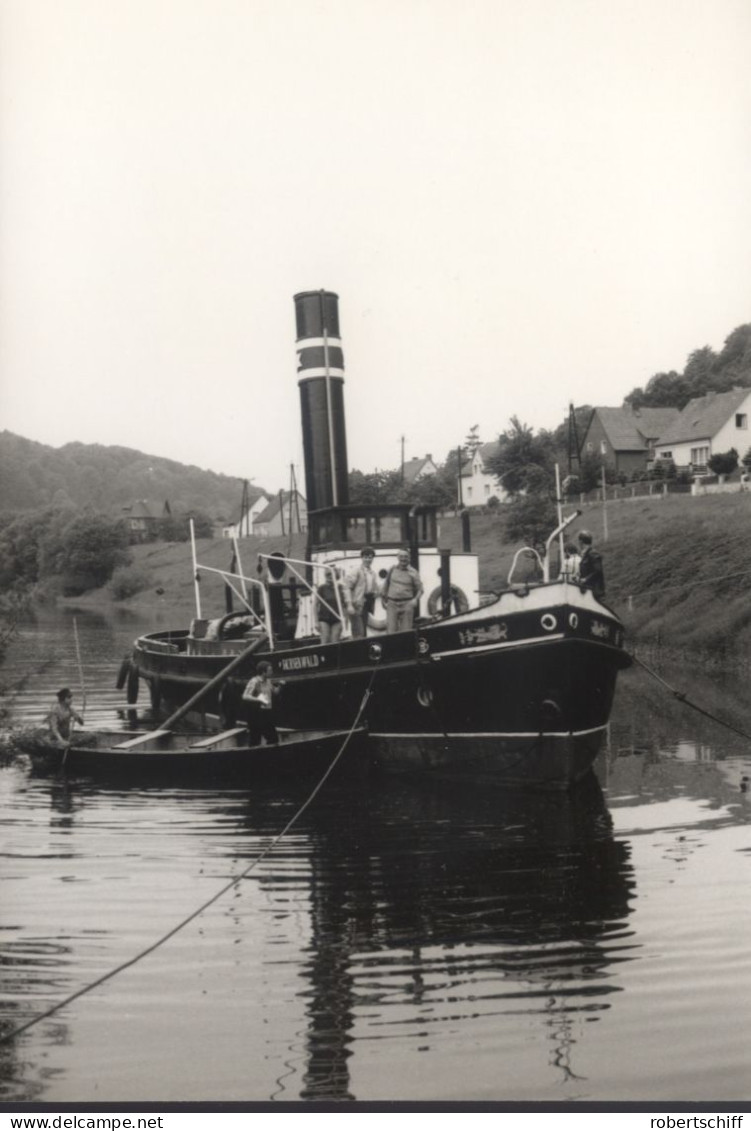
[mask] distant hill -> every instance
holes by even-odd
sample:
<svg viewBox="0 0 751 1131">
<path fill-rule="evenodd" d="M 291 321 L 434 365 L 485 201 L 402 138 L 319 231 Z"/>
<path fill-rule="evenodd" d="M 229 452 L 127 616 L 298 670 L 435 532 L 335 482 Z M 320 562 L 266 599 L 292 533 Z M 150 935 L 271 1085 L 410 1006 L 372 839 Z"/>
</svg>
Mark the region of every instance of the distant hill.
<svg viewBox="0 0 751 1131">
<path fill-rule="evenodd" d="M 172 512 L 202 510 L 218 521 L 231 521 L 239 518 L 242 484 L 238 479 L 127 448 L 74 442 L 57 448 L 30 440 L 3 430 L 0 434 L 0 512 L 19 512 L 58 502 L 70 502 L 80 507 L 89 506 L 104 513 L 119 512 L 122 507 L 141 499 L 170 504 Z M 264 491 L 253 486 L 250 491 L 252 500 Z"/>
</svg>

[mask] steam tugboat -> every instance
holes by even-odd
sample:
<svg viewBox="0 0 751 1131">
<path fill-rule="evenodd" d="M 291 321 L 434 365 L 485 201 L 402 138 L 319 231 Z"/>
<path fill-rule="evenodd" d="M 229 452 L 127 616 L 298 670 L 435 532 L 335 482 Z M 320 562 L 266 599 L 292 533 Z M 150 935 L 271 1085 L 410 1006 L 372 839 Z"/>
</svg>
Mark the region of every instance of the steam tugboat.
<svg viewBox="0 0 751 1131">
<path fill-rule="evenodd" d="M 261 556 L 258 575 L 243 572 L 236 541 L 234 569 L 220 570 L 200 565 L 193 545 L 197 614 L 189 629 L 145 634 L 135 641 L 128 676 L 130 701 L 136 698 L 139 680 L 147 681 L 153 705 L 185 706 L 193 699 L 230 726 L 244 718 L 243 690 L 263 659 L 281 685 L 276 710 L 277 726 L 294 730 L 339 731 L 366 723 L 368 758 L 381 767 L 532 786 L 565 788 L 588 772 L 600 748 L 612 705 L 618 671 L 629 665 L 620 620 L 590 592 L 564 579 L 551 579 L 551 549 L 574 516 L 560 522 L 538 559 L 541 582 L 514 584 L 512 568 L 508 589 L 487 600 L 480 595 L 478 563 L 466 540 L 462 554 L 438 549 L 437 509 L 429 506 L 349 504 L 344 405 L 344 368 L 336 295 L 324 290 L 295 295 L 298 364 L 308 515 L 308 545 L 300 561 L 276 554 Z M 323 644 L 316 628 L 315 607 L 322 582 L 353 570 L 365 545 L 375 550 L 374 570 L 383 580 L 405 546 L 425 586 L 411 631 L 388 632 L 377 610 L 369 614 L 365 637 L 352 637 L 338 588 L 330 611 L 342 624 L 337 641 Z M 240 612 L 208 620 L 201 615 L 200 582 L 208 572 L 219 576 L 240 601 Z"/>
</svg>

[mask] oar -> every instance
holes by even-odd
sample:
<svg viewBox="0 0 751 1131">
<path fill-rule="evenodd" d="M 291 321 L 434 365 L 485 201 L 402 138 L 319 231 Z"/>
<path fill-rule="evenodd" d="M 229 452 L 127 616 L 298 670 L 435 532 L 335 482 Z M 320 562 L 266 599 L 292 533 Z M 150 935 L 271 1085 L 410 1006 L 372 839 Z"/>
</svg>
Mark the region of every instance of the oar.
<svg viewBox="0 0 751 1131">
<path fill-rule="evenodd" d="M 76 617 L 73 617 L 73 626 L 76 652 L 79 674 L 79 678 L 82 700 L 81 713 L 84 714 L 86 709 L 86 693 L 81 656 L 80 643 L 78 633 Z"/>
<path fill-rule="evenodd" d="M 73 623 L 74 638 L 79 675 L 82 705 L 81 708 L 82 716 L 85 712 L 86 706 L 86 692 L 81 655 L 80 644 L 77 627 L 77 621 L 74 616 Z M 75 719 L 71 716 L 70 725 L 70 741 L 64 752 L 61 765 L 65 766 L 70 746 L 72 742 L 75 729 Z"/>
<path fill-rule="evenodd" d="M 169 717 L 158 729 L 163 730 L 168 730 L 201 700 L 204 696 L 227 678 L 230 674 L 234 670 L 254 652 L 259 648 L 259 642 L 257 640 L 237 656 L 218 673 L 214 676 L 198 691 Z"/>
</svg>

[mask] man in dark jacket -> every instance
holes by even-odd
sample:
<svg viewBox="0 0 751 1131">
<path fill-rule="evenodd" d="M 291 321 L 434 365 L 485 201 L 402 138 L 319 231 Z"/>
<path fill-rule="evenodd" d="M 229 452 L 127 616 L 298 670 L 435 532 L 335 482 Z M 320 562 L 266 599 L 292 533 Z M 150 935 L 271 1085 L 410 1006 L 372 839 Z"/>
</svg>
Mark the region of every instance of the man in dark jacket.
<svg viewBox="0 0 751 1131">
<path fill-rule="evenodd" d="M 600 600 L 604 600 L 605 592 L 605 587 L 602 557 L 593 547 L 593 540 L 592 535 L 589 531 L 583 530 L 578 533 L 578 540 L 581 556 L 579 567 L 579 582 L 582 588 L 588 588 L 592 590 L 594 596 Z"/>
</svg>

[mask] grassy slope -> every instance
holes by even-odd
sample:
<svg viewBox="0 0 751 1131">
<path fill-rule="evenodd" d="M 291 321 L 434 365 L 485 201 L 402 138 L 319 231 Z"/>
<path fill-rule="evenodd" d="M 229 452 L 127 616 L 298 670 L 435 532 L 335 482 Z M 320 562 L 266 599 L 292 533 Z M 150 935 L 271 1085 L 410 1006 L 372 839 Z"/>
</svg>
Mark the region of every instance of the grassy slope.
<svg viewBox="0 0 751 1131">
<path fill-rule="evenodd" d="M 675 650 L 709 650 L 719 658 L 751 657 L 751 493 L 693 498 L 689 496 L 653 497 L 607 504 L 608 541 L 604 542 L 602 504 L 589 505 L 573 528 L 589 527 L 604 555 L 608 603 L 624 618 L 631 642 L 658 643 Z M 189 544 L 151 544 L 133 548 L 135 563 L 149 572 L 153 583 L 149 590 L 120 605 L 124 607 L 160 608 L 174 615 L 176 625 L 186 623 L 195 608 Z M 472 519 L 472 546 L 479 555 L 481 589 L 502 589 L 517 545 L 504 543 L 502 517 L 482 515 Z M 275 539 L 243 539 L 240 546 L 246 573 L 254 571 L 258 550 L 290 552 L 288 537 Z M 198 557 L 204 564 L 228 568 L 232 546 L 223 540 L 199 542 Z M 217 614 L 225 605 L 220 581 L 204 573 L 201 585 L 203 612 Z M 440 520 L 440 546 L 461 550 L 460 522 L 449 518 Z M 102 605 L 102 592 L 75 601 L 81 605 Z M 295 535 L 291 555 L 303 557 L 304 538 Z"/>
</svg>

